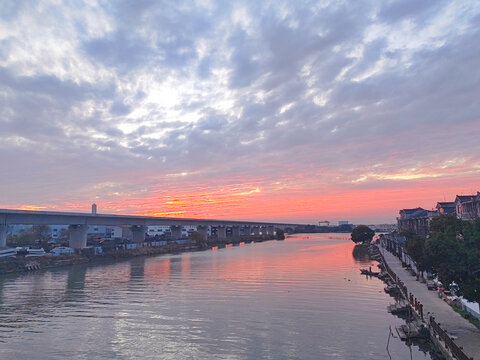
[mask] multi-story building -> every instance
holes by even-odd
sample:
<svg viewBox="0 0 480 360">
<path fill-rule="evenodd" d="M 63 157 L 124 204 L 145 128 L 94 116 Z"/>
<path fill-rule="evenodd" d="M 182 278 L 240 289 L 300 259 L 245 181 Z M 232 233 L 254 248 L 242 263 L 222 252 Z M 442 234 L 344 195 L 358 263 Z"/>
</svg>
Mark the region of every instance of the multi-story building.
<svg viewBox="0 0 480 360">
<path fill-rule="evenodd" d="M 429 230 L 429 226 L 430 222 L 433 217 L 438 215 L 437 211 L 426 210 L 420 207 L 412 209 L 403 209 L 399 211 L 399 216 L 397 219 L 398 232 L 412 232 L 416 234 L 423 235 L 427 235 Z"/>
<path fill-rule="evenodd" d="M 451 214 L 455 214 L 456 212 L 456 207 L 455 202 L 437 202 L 436 209 L 437 210 L 439 215 L 446 214 L 444 215 Z"/>
<path fill-rule="evenodd" d="M 476 218 L 480 217 L 480 191 L 475 195 L 457 195 L 455 200 L 456 212 L 457 218 L 465 220 L 472 220 Z"/>
</svg>

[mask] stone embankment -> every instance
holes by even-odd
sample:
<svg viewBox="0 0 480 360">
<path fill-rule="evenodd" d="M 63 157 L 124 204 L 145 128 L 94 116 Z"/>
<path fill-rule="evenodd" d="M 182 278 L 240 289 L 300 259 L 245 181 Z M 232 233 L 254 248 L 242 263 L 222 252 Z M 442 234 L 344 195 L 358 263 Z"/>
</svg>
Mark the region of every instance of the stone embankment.
<svg viewBox="0 0 480 360">
<path fill-rule="evenodd" d="M 85 263 L 94 263 L 118 259 L 124 259 L 139 256 L 146 256 L 176 253 L 190 251 L 197 251 L 209 249 L 213 247 L 224 247 L 229 244 L 237 244 L 241 242 L 258 242 L 262 241 L 273 240 L 273 238 L 257 238 L 252 237 L 244 239 L 213 239 L 200 243 L 177 244 L 172 242 L 162 246 L 145 246 L 134 249 L 117 249 L 105 250 L 104 253 L 96 255 L 89 251 L 83 251 L 79 253 L 54 256 L 51 254 L 35 257 L 26 257 L 22 256 L 12 257 L 0 258 L 0 276 L 9 273 L 17 273 L 68 266 Z"/>
<path fill-rule="evenodd" d="M 412 272 L 405 268 L 400 260 L 381 246 L 379 252 L 383 265 L 404 299 L 408 301 L 413 311 L 429 331 L 432 340 L 442 352 L 447 359 L 469 360 L 480 359 L 480 330 L 458 314 L 440 297 L 437 291 L 433 291 L 428 289 L 426 284 L 418 280 L 417 276 L 413 276 Z"/>
</svg>

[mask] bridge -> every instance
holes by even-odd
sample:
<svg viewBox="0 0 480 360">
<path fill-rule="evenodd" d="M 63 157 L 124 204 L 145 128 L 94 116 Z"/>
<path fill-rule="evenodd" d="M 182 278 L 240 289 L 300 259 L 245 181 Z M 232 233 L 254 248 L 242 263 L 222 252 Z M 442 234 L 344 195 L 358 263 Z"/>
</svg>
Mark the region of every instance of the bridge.
<svg viewBox="0 0 480 360">
<path fill-rule="evenodd" d="M 182 227 L 188 225 L 196 226 L 199 233 L 206 239 L 208 226 L 217 227 L 217 237 L 226 238 L 226 228 L 231 227 L 233 236 L 240 236 L 240 228 L 245 235 L 257 235 L 261 233 L 267 235 L 273 235 L 276 228 L 284 230 L 285 228 L 299 226 L 299 224 L 245 221 L 205 219 L 160 217 L 106 214 L 97 214 L 96 209 L 92 208 L 92 213 L 59 212 L 19 210 L 0 209 L 0 248 L 6 247 L 7 230 L 9 225 L 69 225 L 69 246 L 76 249 L 86 248 L 88 227 L 92 225 L 119 226 L 127 226 L 131 229 L 134 242 L 144 242 L 147 226 L 170 226 L 172 237 L 181 237 Z"/>
</svg>

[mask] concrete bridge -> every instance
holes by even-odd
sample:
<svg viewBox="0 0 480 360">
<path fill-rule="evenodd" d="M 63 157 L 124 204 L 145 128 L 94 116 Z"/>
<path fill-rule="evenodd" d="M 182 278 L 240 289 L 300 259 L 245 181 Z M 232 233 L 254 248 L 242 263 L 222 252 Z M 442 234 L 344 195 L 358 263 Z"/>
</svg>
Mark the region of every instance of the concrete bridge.
<svg viewBox="0 0 480 360">
<path fill-rule="evenodd" d="M 96 214 L 96 206 L 90 213 L 56 212 L 0 209 L 0 248 L 6 247 L 7 229 L 9 225 L 69 225 L 69 243 L 70 247 L 78 249 L 86 247 L 88 226 L 93 225 L 116 226 L 127 226 L 131 229 L 134 242 L 144 242 L 147 226 L 170 226 L 172 237 L 181 238 L 182 226 L 187 225 L 197 226 L 197 231 L 206 239 L 208 226 L 213 226 L 217 228 L 217 237 L 226 238 L 226 228 L 230 227 L 233 236 L 239 236 L 241 231 L 245 234 L 260 234 L 273 235 L 276 228 L 284 230 L 285 228 L 297 226 L 301 224 L 294 224 L 263 222 L 206 219 L 174 218 L 105 214 Z"/>
</svg>

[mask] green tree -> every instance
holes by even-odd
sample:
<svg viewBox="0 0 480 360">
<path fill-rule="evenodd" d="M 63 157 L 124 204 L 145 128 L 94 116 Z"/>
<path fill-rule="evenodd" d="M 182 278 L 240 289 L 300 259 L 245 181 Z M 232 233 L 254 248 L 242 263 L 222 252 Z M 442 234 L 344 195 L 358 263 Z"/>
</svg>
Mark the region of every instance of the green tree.
<svg viewBox="0 0 480 360">
<path fill-rule="evenodd" d="M 191 240 L 198 244 L 206 242 L 206 240 L 204 237 L 204 235 L 197 231 L 195 231 L 191 233 L 190 232 L 189 236 Z"/>
<path fill-rule="evenodd" d="M 29 231 L 22 231 L 16 235 L 13 235 L 10 240 L 13 243 L 19 246 L 30 246 L 35 244 L 35 238 L 31 232 Z"/>
<path fill-rule="evenodd" d="M 405 244 L 405 248 L 408 254 L 415 262 L 418 270 L 423 271 L 431 270 L 431 262 L 426 250 L 426 238 L 422 236 L 414 234 L 408 234 L 404 236 L 406 236 L 407 240 Z"/>
<path fill-rule="evenodd" d="M 452 214 L 443 214 L 433 218 L 430 223 L 429 228 L 430 233 L 456 234 L 460 232 L 462 227 L 462 220 L 457 219 L 456 215 Z"/>
<path fill-rule="evenodd" d="M 33 225 L 30 231 L 34 237 L 35 239 L 39 241 L 39 243 L 44 243 L 49 241 L 51 237 L 51 230 L 49 226 L 47 225 Z"/>
<path fill-rule="evenodd" d="M 480 220 L 470 221 L 461 221 L 454 216 L 442 215 L 432 219 L 429 236 L 425 243 L 425 256 L 429 259 L 432 268 L 438 275 L 441 281 L 446 285 L 454 281 L 459 285 L 461 294 L 470 301 L 480 301 Z"/>
<path fill-rule="evenodd" d="M 375 234 L 375 232 L 367 226 L 365 225 L 358 225 L 358 226 L 354 228 L 351 234 L 351 240 L 356 243 L 361 243 L 365 244 L 370 242 L 373 238 Z"/>
</svg>

